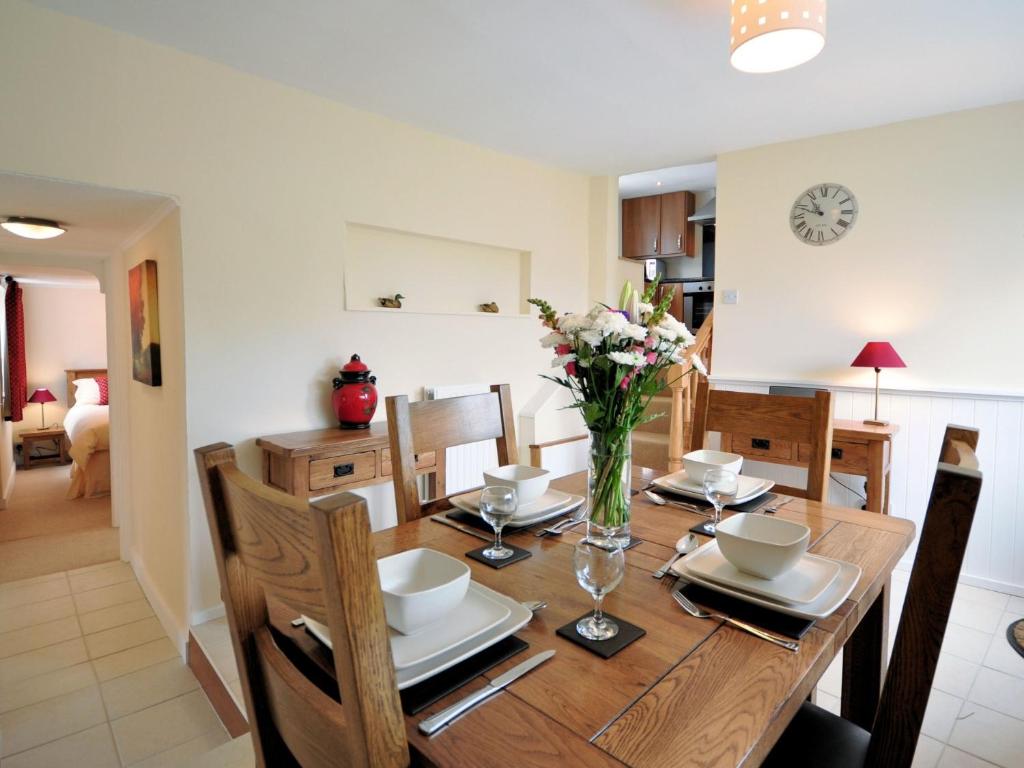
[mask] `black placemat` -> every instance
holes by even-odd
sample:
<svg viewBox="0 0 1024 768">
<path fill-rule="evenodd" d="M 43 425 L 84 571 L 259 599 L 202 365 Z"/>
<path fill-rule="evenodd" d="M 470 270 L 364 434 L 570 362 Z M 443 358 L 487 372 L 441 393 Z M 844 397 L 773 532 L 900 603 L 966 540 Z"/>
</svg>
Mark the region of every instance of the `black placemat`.
<svg viewBox="0 0 1024 768">
<path fill-rule="evenodd" d="M 491 544 L 466 552 L 465 555 L 470 558 L 496 569 L 500 569 L 507 566 L 533 556 L 530 551 L 503 542 L 503 546 L 507 547 L 513 551 L 513 555 L 507 558 L 500 560 L 493 560 L 486 557 L 482 554 L 484 550 L 490 548 Z"/>
<path fill-rule="evenodd" d="M 770 506 L 770 503 L 779 498 L 778 494 L 768 492 L 741 504 L 735 505 L 727 505 L 724 509 L 733 512 L 753 512 L 764 506 Z M 690 504 L 707 513 L 713 513 L 713 506 L 708 502 L 681 494 L 676 494 L 659 487 L 656 487 L 655 492 L 670 499 Z"/>
<path fill-rule="evenodd" d="M 598 641 L 590 640 L 579 635 L 576 629 L 576 625 L 580 619 L 590 616 L 593 612 L 588 612 L 557 629 L 556 634 L 583 647 L 601 657 L 607 659 L 614 655 L 646 634 L 646 630 L 623 620 L 608 613 L 604 614 L 606 618 L 615 622 L 619 626 L 619 631 L 615 637 L 606 640 Z"/>
<path fill-rule="evenodd" d="M 452 520 L 478 529 L 493 534 L 493 528 L 479 516 L 465 511 L 452 509 L 445 513 L 446 517 Z M 506 525 L 503 529 L 503 533 L 510 534 L 527 530 L 536 526 L 552 526 L 572 515 L 571 512 L 564 515 L 558 516 L 525 526 L 513 527 Z"/>
<path fill-rule="evenodd" d="M 777 612 L 704 587 L 694 583 L 682 581 L 678 582 L 683 585 L 679 590 L 684 596 L 705 609 L 741 620 L 769 631 L 795 639 L 799 639 L 814 625 L 814 621 Z"/>
<path fill-rule="evenodd" d="M 506 638 L 444 671 L 399 692 L 403 710 L 408 715 L 415 715 L 499 664 L 529 648 L 528 643 L 513 635 Z"/>
</svg>

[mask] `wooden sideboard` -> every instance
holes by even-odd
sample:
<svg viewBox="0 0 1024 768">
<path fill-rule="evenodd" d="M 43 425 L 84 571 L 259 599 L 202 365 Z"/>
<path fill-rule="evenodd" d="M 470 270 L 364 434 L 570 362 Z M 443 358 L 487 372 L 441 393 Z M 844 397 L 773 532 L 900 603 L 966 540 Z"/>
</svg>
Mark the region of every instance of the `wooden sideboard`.
<svg viewBox="0 0 1024 768">
<path fill-rule="evenodd" d="M 893 438 L 900 428 L 896 425 L 875 426 L 854 420 L 834 419 L 831 471 L 865 477 L 867 481 L 867 510 L 889 514 L 889 494 Z M 765 440 L 753 435 L 732 433 L 721 435 L 721 449 L 742 455 L 749 459 L 793 466 L 808 466 L 809 446 L 785 441 Z"/>
<path fill-rule="evenodd" d="M 256 443 L 262 452 L 262 479 L 265 484 L 301 498 L 314 497 L 390 481 L 392 473 L 387 424 L 380 421 L 363 430 L 348 430 L 330 428 L 258 437 Z M 429 497 L 433 498 L 444 490 L 444 457 L 428 452 L 416 456 L 417 474 L 429 474 Z"/>
</svg>

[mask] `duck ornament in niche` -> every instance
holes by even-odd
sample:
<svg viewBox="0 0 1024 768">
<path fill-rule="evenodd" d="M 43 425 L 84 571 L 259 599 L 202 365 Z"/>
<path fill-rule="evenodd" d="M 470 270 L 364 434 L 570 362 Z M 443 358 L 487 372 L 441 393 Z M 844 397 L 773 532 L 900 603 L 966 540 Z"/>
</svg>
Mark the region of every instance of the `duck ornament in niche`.
<svg viewBox="0 0 1024 768">
<path fill-rule="evenodd" d="M 396 293 L 393 298 L 383 297 L 379 298 L 378 302 L 381 307 L 398 309 L 402 309 L 402 299 L 406 298 L 401 293 Z"/>
<path fill-rule="evenodd" d="M 489 303 L 480 304 L 478 309 L 482 312 L 489 313 L 499 313 L 499 308 L 496 302 L 487 302 Z"/>
</svg>

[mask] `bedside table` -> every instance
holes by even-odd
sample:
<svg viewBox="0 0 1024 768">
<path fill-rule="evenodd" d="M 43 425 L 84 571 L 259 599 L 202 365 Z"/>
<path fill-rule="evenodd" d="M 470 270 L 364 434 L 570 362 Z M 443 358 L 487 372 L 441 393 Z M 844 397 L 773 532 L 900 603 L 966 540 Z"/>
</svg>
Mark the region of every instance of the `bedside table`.
<svg viewBox="0 0 1024 768">
<path fill-rule="evenodd" d="M 28 431 L 21 433 L 23 461 L 23 469 L 31 469 L 34 464 L 45 463 L 65 464 L 68 462 L 67 441 L 65 430 L 61 427 L 54 427 L 45 429 Z M 58 452 L 52 456 L 32 457 L 32 453 L 37 443 L 45 443 L 54 442 Z"/>
</svg>

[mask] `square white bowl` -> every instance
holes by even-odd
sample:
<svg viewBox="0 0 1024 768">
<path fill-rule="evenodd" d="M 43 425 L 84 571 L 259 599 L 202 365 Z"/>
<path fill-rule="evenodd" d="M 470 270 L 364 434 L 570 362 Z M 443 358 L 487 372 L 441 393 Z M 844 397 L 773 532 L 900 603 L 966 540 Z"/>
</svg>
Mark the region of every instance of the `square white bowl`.
<svg viewBox="0 0 1024 768">
<path fill-rule="evenodd" d="M 682 458 L 687 477 L 697 484 L 701 484 L 706 471 L 714 469 L 724 469 L 739 475 L 743 462 L 743 456 L 733 453 L 705 449 L 695 451 L 685 454 Z"/>
<path fill-rule="evenodd" d="M 518 505 L 525 506 L 537 500 L 547 491 L 550 481 L 550 470 L 524 465 L 515 464 L 502 466 L 483 472 L 485 486 L 504 486 L 514 488 L 517 496 Z"/>
<path fill-rule="evenodd" d="M 465 596 L 470 582 L 470 568 L 465 563 L 441 552 L 424 548 L 417 548 L 379 559 L 377 565 L 388 625 L 405 635 L 414 634 L 441 619 L 461 603 Z"/>
<path fill-rule="evenodd" d="M 811 529 L 801 524 L 773 517 L 747 513 L 737 513 L 717 524 L 715 533 L 719 548 L 723 556 L 740 571 L 766 579 L 774 579 L 792 569 L 806 553 Z"/>
</svg>

